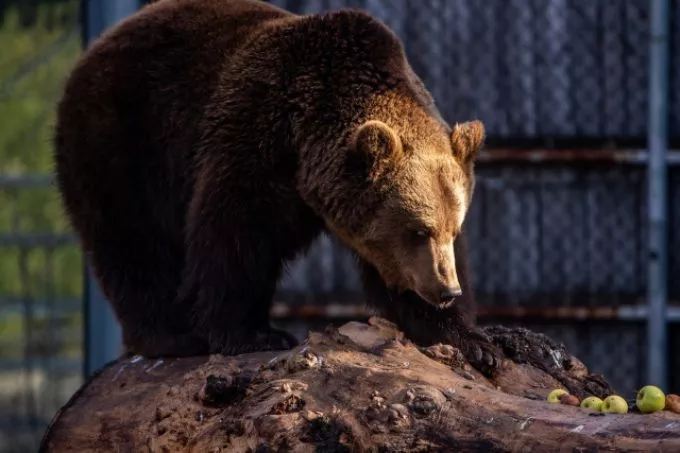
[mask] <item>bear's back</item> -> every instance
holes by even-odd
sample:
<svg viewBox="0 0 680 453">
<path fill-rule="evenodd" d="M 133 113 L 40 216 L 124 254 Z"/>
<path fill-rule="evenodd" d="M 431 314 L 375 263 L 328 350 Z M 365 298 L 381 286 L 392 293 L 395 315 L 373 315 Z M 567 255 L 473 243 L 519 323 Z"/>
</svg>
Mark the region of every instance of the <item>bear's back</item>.
<svg viewBox="0 0 680 453">
<path fill-rule="evenodd" d="M 58 108 L 55 140 L 57 159 L 63 172 L 73 172 L 72 178 L 82 178 L 82 170 L 108 172 L 113 168 L 101 166 L 111 161 L 113 153 L 120 167 L 134 164 L 140 173 L 148 162 L 157 173 L 181 175 L 185 171 L 191 145 L 200 133 L 197 124 L 222 72 L 229 67 L 230 58 L 249 37 L 273 20 L 296 16 L 259 0 L 162 0 L 151 4 L 107 31 L 82 54 L 66 82 Z M 160 188 L 169 182 L 160 177 L 155 182 Z M 166 160 L 167 154 L 176 155 Z"/>
<path fill-rule="evenodd" d="M 99 110 L 93 103 L 120 109 L 134 106 L 137 116 L 148 115 L 147 119 L 167 117 L 170 124 L 161 125 L 173 128 L 181 124 L 172 114 L 193 113 L 191 106 L 204 105 L 220 74 L 229 64 L 229 59 L 245 41 L 269 21 L 286 17 L 291 14 L 259 0 L 161 0 L 146 7 L 106 32 L 85 51 L 76 65 L 66 85 L 62 104 L 67 103 L 89 113 Z M 154 125 L 154 130 L 166 130 L 164 126 Z M 62 105 L 62 110 L 67 109 L 68 105 Z M 84 123 L 73 124 L 82 127 Z M 78 118 L 84 122 L 88 118 Z"/>
<path fill-rule="evenodd" d="M 229 59 L 249 37 L 274 20 L 296 17 L 285 11 L 258 0 L 163 0 L 149 5 L 107 31 L 82 54 L 67 81 L 59 104 L 54 141 L 59 186 L 64 194 L 67 207 L 85 227 L 94 210 L 105 203 L 119 202 L 129 217 L 139 216 L 153 207 L 163 227 L 169 227 L 173 235 L 180 235 L 193 179 L 193 148 L 200 135 L 199 121 L 222 72 L 229 67 Z M 90 193 L 89 199 L 83 198 L 82 193 Z"/>
</svg>

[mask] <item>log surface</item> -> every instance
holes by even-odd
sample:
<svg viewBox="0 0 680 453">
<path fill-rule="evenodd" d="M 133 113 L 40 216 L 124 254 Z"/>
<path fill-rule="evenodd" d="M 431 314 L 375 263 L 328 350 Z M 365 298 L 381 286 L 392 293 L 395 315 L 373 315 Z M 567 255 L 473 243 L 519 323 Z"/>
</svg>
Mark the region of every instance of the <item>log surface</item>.
<svg viewBox="0 0 680 453">
<path fill-rule="evenodd" d="M 569 388 L 573 394 L 606 396 L 612 390 L 601 376 L 591 375 L 582 363 L 567 354 L 563 347 L 523 329 L 489 328 L 488 333 L 514 360 L 506 360 L 497 376 L 490 381 L 467 365 L 458 350 L 445 344 L 419 349 L 383 320 L 373 317 L 368 324 L 353 322 L 322 333 L 312 332 L 301 345 L 289 351 L 253 353 L 230 357 L 218 356 L 153 360 L 137 357 L 123 358 L 107 365 L 83 386 L 55 416 L 42 441 L 41 452 L 351 452 L 355 451 L 406 452 L 444 451 L 467 452 L 680 452 L 680 415 L 665 411 L 652 414 L 600 414 L 576 407 L 544 402 L 546 396 L 555 387 Z"/>
</svg>

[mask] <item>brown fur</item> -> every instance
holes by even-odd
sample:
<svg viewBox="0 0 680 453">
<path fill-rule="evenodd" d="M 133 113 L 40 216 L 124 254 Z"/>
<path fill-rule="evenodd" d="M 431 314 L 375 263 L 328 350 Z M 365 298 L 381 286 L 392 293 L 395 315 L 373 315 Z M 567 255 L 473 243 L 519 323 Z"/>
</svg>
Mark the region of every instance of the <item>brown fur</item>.
<svg viewBox="0 0 680 453">
<path fill-rule="evenodd" d="M 285 263 L 297 257 L 325 228 L 339 235 L 357 254 L 370 300 L 418 342 L 454 341 L 482 366 L 494 365 L 498 353 L 471 325 L 468 308 L 457 304 L 437 309 L 440 288 L 458 286 L 457 265 L 445 246 L 459 233 L 473 188 L 472 161 L 484 138 L 482 123 L 471 122 L 450 129 L 441 119 L 430 96 L 407 63 L 401 44 L 393 33 L 366 14 L 354 10 L 299 17 L 257 0 L 162 0 L 146 7 L 108 32 L 82 55 L 69 79 L 59 106 L 55 138 L 57 179 L 70 218 L 102 288 L 121 322 L 128 351 L 148 355 L 191 355 L 209 352 L 234 353 L 292 346 L 294 338 L 268 326 L 271 299 Z M 431 230 L 416 242 L 413 233 L 426 226 Z M 460 284 L 469 299 L 466 276 Z"/>
</svg>

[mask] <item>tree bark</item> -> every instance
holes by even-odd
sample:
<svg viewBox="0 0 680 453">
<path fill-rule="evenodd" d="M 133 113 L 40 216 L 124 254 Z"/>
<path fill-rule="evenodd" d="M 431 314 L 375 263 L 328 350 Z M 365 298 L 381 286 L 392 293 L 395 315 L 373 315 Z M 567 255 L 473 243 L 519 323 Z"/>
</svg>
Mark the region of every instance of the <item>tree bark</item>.
<svg viewBox="0 0 680 453">
<path fill-rule="evenodd" d="M 154 360 L 139 357 L 123 358 L 109 364 L 85 384 L 55 416 L 43 438 L 41 452 L 314 452 L 414 452 L 437 451 L 464 452 L 645 452 L 680 451 L 680 415 L 665 411 L 652 414 L 601 414 L 577 407 L 545 402 L 549 391 L 560 386 L 580 397 L 593 394 L 603 398 L 614 391 L 601 376 L 590 374 L 585 366 L 550 339 L 523 329 L 487 328 L 487 332 L 509 357 L 494 378 L 487 379 L 469 366 L 456 348 L 442 344 L 420 349 L 408 341 L 390 323 L 373 317 L 368 324 L 351 322 L 336 329 L 310 333 L 305 342 L 290 351 L 264 352 L 228 357 L 218 356 Z"/>
</svg>

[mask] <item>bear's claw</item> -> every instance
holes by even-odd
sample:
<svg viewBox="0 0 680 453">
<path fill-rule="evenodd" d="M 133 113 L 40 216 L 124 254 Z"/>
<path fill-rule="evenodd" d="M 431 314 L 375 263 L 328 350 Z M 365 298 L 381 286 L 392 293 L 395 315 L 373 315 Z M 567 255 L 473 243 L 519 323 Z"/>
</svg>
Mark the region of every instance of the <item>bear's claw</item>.
<svg viewBox="0 0 680 453">
<path fill-rule="evenodd" d="M 500 365 L 502 359 L 495 354 L 497 354 L 493 345 L 480 343 L 472 342 L 470 346 L 472 353 L 464 354 L 472 366 L 488 377 L 491 377 Z"/>
<path fill-rule="evenodd" d="M 472 366 L 478 370 L 487 377 L 492 377 L 500 366 L 503 356 L 501 349 L 491 342 L 491 339 L 482 332 L 476 329 L 473 329 L 468 332 L 461 333 L 459 337 L 459 342 L 456 344 L 470 364 Z"/>
</svg>

